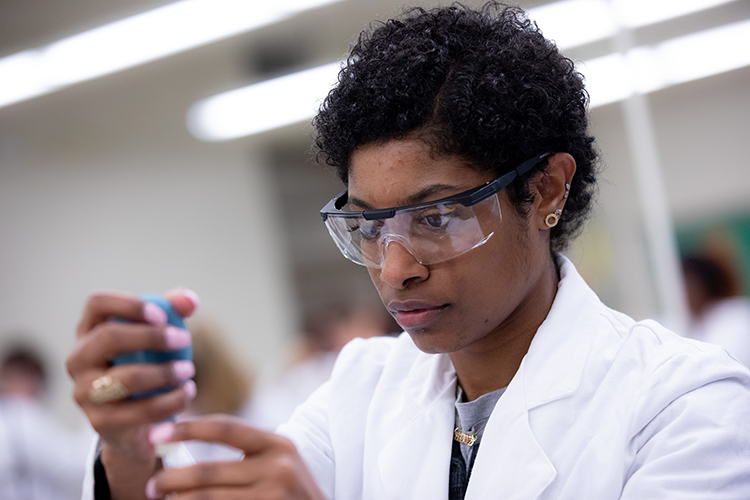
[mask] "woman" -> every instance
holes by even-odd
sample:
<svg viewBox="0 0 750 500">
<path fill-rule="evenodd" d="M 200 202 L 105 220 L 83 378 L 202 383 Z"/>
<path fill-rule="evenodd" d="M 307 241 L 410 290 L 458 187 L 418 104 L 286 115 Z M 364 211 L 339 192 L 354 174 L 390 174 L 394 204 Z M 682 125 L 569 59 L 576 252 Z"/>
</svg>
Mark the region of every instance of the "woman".
<svg viewBox="0 0 750 500">
<path fill-rule="evenodd" d="M 183 333 L 163 329 L 163 318 L 133 297 L 98 295 L 89 301 L 67 366 L 76 383 L 76 398 L 100 434 L 97 489 L 107 484 L 114 498 L 158 498 L 176 492 L 176 498 L 300 498 L 375 499 L 500 498 L 509 499 L 750 498 L 750 431 L 750 374 L 720 349 L 683 339 L 652 322 L 639 323 L 602 305 L 566 258 L 558 253 L 578 231 L 589 210 L 595 188 L 595 149 L 587 132 L 586 95 L 580 75 L 517 9 L 490 3 L 478 11 L 459 6 L 413 11 L 362 34 L 314 123 L 321 157 L 336 168 L 347 188 L 320 212 L 344 256 L 366 266 L 383 302 L 406 332 L 399 337 L 354 341 L 342 350 L 331 378 L 274 434 L 264 433 L 226 417 L 148 427 L 181 409 L 195 393 L 190 381 L 166 395 L 135 402 L 120 400 L 123 394 L 189 379 L 190 370 L 165 366 L 107 368 L 114 353 L 146 347 L 175 349 L 187 342 Z M 192 439 L 224 442 L 246 453 L 241 461 L 161 470 L 153 444 Z M 170 299 L 184 315 L 193 309 L 185 295 L 174 291 Z M 103 396 L 91 384 L 107 374 L 114 389 Z M 127 316 L 138 324 L 108 323 L 112 315 Z"/>
</svg>

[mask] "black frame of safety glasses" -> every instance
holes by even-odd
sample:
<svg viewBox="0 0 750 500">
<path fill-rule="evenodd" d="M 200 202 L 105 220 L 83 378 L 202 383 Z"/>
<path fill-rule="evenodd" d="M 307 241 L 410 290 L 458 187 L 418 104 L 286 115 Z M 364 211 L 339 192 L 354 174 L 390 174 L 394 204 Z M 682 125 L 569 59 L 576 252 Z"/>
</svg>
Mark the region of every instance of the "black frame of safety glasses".
<svg viewBox="0 0 750 500">
<path fill-rule="evenodd" d="M 380 220 L 394 217 L 397 211 L 412 210 L 440 203 L 457 203 L 467 207 L 472 206 L 505 188 L 516 178 L 523 175 L 554 153 L 548 152 L 536 156 L 524 162 L 513 170 L 489 182 L 461 193 L 425 203 L 399 207 L 358 211 L 344 211 L 340 209 L 348 202 L 348 190 L 344 190 L 328 202 L 320 212 L 322 218 L 325 222 L 329 216 L 335 216 L 351 218 L 361 217 L 367 220 Z"/>
</svg>

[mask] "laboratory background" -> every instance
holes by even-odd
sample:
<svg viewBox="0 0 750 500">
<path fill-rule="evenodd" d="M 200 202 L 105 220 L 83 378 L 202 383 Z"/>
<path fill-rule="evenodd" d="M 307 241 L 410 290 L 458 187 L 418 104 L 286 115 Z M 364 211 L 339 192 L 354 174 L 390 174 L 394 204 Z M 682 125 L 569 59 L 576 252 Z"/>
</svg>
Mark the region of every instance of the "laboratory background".
<svg viewBox="0 0 750 500">
<path fill-rule="evenodd" d="M 343 188 L 332 172 L 315 162 L 310 119 L 331 85 L 350 45 L 372 19 L 385 20 L 401 12 L 404 2 L 389 0 L 131 0 L 1 0 L 0 5 L 0 353 L 21 340 L 40 351 L 49 368 L 45 403 L 69 427 L 79 426 L 82 415 L 73 402 L 64 360 L 74 344 L 76 325 L 89 294 L 101 290 L 159 293 L 178 286 L 193 289 L 203 300 L 195 321 L 221 331 L 223 340 L 234 359 L 257 378 L 283 364 L 309 317 L 342 307 L 381 307 L 365 269 L 344 259 L 331 241 L 317 211 Z M 605 303 L 638 319 L 654 317 L 681 333 L 687 330 L 689 311 L 680 257 L 692 253 L 719 255 L 733 266 L 740 294 L 748 294 L 750 282 L 750 0 L 563 0 L 552 2 L 528 0 L 519 3 L 585 75 L 591 100 L 591 129 L 602 155 L 601 183 L 594 216 L 567 253 Z M 429 7 L 437 1 L 411 3 Z"/>
</svg>

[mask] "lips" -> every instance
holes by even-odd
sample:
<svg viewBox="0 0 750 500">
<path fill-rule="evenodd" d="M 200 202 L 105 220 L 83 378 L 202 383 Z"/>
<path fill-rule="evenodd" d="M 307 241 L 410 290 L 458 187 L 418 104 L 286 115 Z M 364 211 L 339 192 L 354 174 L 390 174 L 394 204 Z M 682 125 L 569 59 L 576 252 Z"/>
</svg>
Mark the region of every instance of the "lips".
<svg viewBox="0 0 750 500">
<path fill-rule="evenodd" d="M 427 326 L 438 318 L 448 306 L 447 304 L 438 305 L 417 301 L 409 301 L 403 302 L 393 301 L 386 306 L 398 323 L 405 329 L 423 327 Z"/>
</svg>

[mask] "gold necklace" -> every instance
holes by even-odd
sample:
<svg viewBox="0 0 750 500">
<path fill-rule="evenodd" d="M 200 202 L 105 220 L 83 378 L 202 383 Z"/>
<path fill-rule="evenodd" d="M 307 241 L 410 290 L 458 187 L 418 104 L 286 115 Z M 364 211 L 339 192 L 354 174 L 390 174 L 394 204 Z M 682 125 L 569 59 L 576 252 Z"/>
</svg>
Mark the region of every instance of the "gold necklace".
<svg viewBox="0 0 750 500">
<path fill-rule="evenodd" d="M 454 430 L 454 440 L 467 445 L 471 448 L 478 438 L 478 433 L 481 432 L 486 425 L 487 422 L 478 429 L 473 433 L 469 433 L 465 432 L 461 429 L 461 424 L 460 415 L 457 414 L 458 426 Z"/>
</svg>

